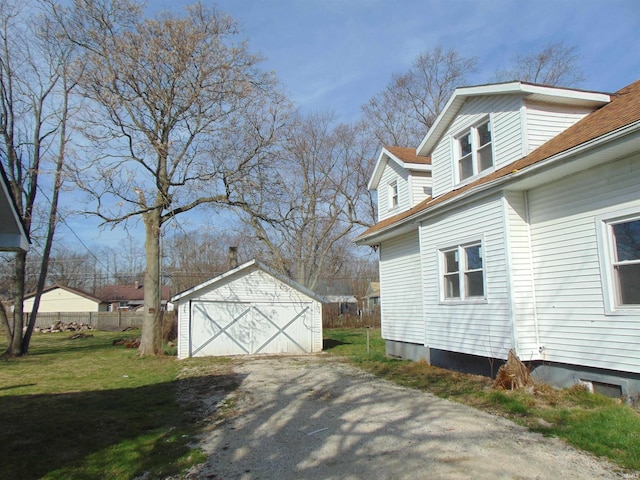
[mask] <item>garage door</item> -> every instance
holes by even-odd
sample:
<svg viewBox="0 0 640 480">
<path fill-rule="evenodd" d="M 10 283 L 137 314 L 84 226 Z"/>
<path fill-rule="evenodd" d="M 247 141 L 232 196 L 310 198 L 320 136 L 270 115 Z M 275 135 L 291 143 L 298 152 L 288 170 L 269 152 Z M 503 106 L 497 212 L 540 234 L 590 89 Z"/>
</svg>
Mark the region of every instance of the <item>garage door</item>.
<svg viewBox="0 0 640 480">
<path fill-rule="evenodd" d="M 276 303 L 204 302 L 198 301 L 191 304 L 191 356 L 212 356 L 269 353 L 307 353 L 312 351 L 312 320 L 311 303 Z"/>
</svg>

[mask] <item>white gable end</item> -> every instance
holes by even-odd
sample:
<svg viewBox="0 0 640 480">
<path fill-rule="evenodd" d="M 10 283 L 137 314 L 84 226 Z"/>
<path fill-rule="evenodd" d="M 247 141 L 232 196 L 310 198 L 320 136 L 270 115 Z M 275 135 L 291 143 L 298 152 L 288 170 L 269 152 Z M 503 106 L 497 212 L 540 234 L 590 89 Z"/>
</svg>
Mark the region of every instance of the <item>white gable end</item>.
<svg viewBox="0 0 640 480">
<path fill-rule="evenodd" d="M 403 168 L 394 161 L 389 161 L 384 168 L 377 190 L 378 200 L 378 222 L 410 208 L 409 176 L 408 171 Z"/>
<path fill-rule="evenodd" d="M 460 182 L 455 171 L 458 154 L 457 138 L 467 132 L 469 128 L 486 120 L 491 121 L 491 131 L 493 138 L 493 154 L 495 167 L 492 171 L 516 160 L 523 156 L 523 149 L 522 145 L 523 129 L 521 119 L 521 109 L 523 104 L 521 96 L 509 96 L 491 97 L 487 96 L 471 98 L 464 105 L 455 119 L 436 145 L 432 155 L 433 179 L 433 197 L 438 196 L 448 192 L 457 186 Z"/>
<path fill-rule="evenodd" d="M 525 110 L 526 112 L 526 150 L 525 154 L 528 154 L 543 144 L 580 120 L 590 113 L 592 109 L 583 107 L 548 104 L 544 104 L 535 102 L 526 102 Z"/>
</svg>

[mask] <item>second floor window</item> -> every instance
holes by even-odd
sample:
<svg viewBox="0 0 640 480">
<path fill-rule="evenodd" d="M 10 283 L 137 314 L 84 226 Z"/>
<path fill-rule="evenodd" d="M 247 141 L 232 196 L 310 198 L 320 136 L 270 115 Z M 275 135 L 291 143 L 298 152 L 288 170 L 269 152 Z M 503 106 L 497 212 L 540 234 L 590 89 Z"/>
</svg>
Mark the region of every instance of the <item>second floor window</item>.
<svg viewBox="0 0 640 480">
<path fill-rule="evenodd" d="M 492 142 L 491 123 L 487 121 L 479 125 L 471 128 L 461 136 L 457 138 L 458 148 L 458 180 L 462 181 L 492 167 L 493 163 Z"/>
<path fill-rule="evenodd" d="M 392 209 L 398 206 L 399 201 L 398 198 L 398 186 L 397 181 L 395 181 L 389 184 L 389 208 Z"/>
</svg>

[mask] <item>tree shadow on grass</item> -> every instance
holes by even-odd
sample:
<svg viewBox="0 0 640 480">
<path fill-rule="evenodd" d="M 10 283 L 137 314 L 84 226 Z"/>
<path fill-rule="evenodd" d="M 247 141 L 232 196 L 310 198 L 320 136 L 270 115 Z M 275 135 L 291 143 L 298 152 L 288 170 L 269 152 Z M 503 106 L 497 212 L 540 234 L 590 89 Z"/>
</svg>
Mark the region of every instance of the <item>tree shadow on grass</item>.
<svg viewBox="0 0 640 480">
<path fill-rule="evenodd" d="M 198 395 L 210 395 L 213 390 L 222 400 L 241 383 L 242 378 L 235 374 L 209 375 L 134 388 L 61 394 L 0 396 L 0 478 L 7 479 L 55 478 L 74 479 L 97 478 L 130 478 L 148 471 L 156 473 L 154 477 L 178 473 L 181 469 L 180 463 L 190 452 L 189 444 L 202 426 L 203 412 L 198 410 L 200 404 Z M 181 393 L 192 392 L 192 401 L 179 403 L 176 396 Z"/>
</svg>

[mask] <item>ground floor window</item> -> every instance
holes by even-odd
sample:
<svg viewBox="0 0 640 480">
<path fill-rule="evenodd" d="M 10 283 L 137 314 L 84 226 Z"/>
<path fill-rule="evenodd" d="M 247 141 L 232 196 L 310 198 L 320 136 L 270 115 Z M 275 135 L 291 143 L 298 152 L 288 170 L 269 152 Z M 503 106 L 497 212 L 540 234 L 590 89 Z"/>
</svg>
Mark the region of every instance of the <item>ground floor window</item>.
<svg viewBox="0 0 640 480">
<path fill-rule="evenodd" d="M 447 301 L 456 300 L 479 299 L 485 298 L 483 257 L 482 252 L 482 242 L 474 242 L 443 249 L 441 251 L 442 293 L 442 300 Z"/>
</svg>

